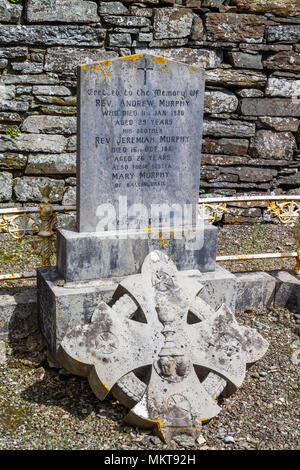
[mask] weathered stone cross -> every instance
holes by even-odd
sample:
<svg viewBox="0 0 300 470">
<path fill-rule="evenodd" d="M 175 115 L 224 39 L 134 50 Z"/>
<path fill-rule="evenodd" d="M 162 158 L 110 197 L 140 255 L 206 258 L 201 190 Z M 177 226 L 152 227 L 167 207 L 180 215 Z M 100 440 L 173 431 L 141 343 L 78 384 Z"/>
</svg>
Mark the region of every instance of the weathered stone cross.
<svg viewBox="0 0 300 470">
<path fill-rule="evenodd" d="M 131 409 L 126 418 L 128 422 L 145 427 L 155 427 L 158 434 L 166 440 L 181 432 L 197 436 L 202 423 L 217 415 L 221 411 L 216 401 L 221 392 L 226 397 L 242 384 L 245 376 L 246 364 L 255 362 L 263 356 L 269 345 L 254 329 L 238 325 L 233 313 L 224 305 L 215 312 L 198 295 L 203 286 L 187 272 L 179 272 L 174 263 L 159 251 L 153 251 L 146 257 L 140 274 L 127 277 L 119 285 L 114 295 L 112 307 L 101 301 L 89 324 L 77 327 L 68 331 L 61 344 L 58 357 L 61 364 L 73 373 L 86 376 L 95 394 L 102 400 L 111 389 L 121 402 Z"/>
</svg>

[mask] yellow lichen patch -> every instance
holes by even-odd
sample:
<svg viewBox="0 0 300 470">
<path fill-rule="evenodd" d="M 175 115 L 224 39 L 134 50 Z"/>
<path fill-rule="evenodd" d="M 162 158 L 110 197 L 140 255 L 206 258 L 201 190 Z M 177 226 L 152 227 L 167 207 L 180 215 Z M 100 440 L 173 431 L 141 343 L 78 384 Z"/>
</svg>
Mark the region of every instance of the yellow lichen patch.
<svg viewBox="0 0 300 470">
<path fill-rule="evenodd" d="M 198 421 L 201 422 L 206 420 L 205 416 L 204 418 L 199 418 Z"/>
<path fill-rule="evenodd" d="M 81 69 L 86 70 L 86 65 L 84 64 L 85 65 L 81 65 Z"/>
<path fill-rule="evenodd" d="M 111 388 L 107 387 L 107 385 L 106 385 L 102 382 L 100 378 L 99 379 L 100 383 L 102 384 L 105 389 L 109 391 L 110 389 Z"/>
<path fill-rule="evenodd" d="M 189 71 L 190 70 L 194 70 L 195 71 L 199 70 L 199 68 L 194 66 L 188 66 Z"/>
<path fill-rule="evenodd" d="M 135 61 L 139 59 L 141 57 L 143 57 L 143 54 L 135 54 L 133 55 L 125 56 L 120 59 L 125 61 L 128 60 L 130 60 Z"/>
<path fill-rule="evenodd" d="M 104 66 L 107 67 L 109 66 L 111 61 L 109 60 L 104 60 L 103 63 Z"/>
<path fill-rule="evenodd" d="M 162 57 L 152 57 L 152 61 L 155 62 L 157 62 L 159 64 L 165 64 L 167 59 Z"/>
</svg>

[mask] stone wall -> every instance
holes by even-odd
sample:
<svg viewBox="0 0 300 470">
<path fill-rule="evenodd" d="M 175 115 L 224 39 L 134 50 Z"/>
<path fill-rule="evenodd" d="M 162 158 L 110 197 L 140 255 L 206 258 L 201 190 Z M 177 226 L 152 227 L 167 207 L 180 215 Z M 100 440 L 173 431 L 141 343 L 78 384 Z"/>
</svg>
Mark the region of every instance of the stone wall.
<svg viewBox="0 0 300 470">
<path fill-rule="evenodd" d="M 149 50 L 155 55 L 160 55 L 203 67 L 207 70 L 202 174 L 200 194 L 229 196 L 239 194 L 300 194 L 300 134 L 299 130 L 300 100 L 300 0 L 166 0 L 162 2 L 155 0 L 138 1 L 132 0 L 98 2 L 87 0 L 25 0 L 18 4 L 16 0 L 0 0 L 0 207 L 11 205 L 36 204 L 39 199 L 38 185 L 46 175 L 52 180 L 54 187 L 51 197 L 55 203 L 74 204 L 76 187 L 75 169 L 76 161 L 76 66 L 83 63 L 91 63 L 107 57 L 122 56 Z M 263 204 L 239 205 L 232 207 L 232 212 L 224 217 L 227 222 L 237 221 L 244 222 L 269 220 Z"/>
</svg>

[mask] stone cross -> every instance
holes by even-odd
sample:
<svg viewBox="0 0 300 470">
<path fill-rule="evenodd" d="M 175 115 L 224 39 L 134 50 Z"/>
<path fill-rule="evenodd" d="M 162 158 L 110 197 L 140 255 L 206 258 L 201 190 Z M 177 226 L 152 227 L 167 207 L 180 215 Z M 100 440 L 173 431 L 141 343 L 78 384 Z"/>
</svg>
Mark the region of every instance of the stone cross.
<svg viewBox="0 0 300 470">
<path fill-rule="evenodd" d="M 144 72 L 144 85 L 148 84 L 147 83 L 147 71 L 149 70 L 153 70 L 153 65 L 152 67 L 145 56 L 144 63 L 144 65 L 137 68 L 139 70 L 143 70 Z"/>
<path fill-rule="evenodd" d="M 130 423 L 144 427 L 155 428 L 158 435 L 167 441 L 181 432 L 197 437 L 202 423 L 217 415 L 221 411 L 216 399 L 221 393 L 226 397 L 241 386 L 245 376 L 246 364 L 255 362 L 265 354 L 269 344 L 255 330 L 238 324 L 232 312 L 224 305 L 214 312 L 198 295 L 202 288 L 198 280 L 187 277 L 184 271 L 179 272 L 173 262 L 161 251 L 153 251 L 145 258 L 141 274 L 129 276 L 120 283 L 114 294 L 112 307 L 100 301 L 89 324 L 78 326 L 69 330 L 62 341 L 58 355 L 59 362 L 67 369 L 76 374 L 86 376 L 95 394 L 103 400 L 111 389 L 120 402 L 131 409 L 126 419 Z"/>
</svg>

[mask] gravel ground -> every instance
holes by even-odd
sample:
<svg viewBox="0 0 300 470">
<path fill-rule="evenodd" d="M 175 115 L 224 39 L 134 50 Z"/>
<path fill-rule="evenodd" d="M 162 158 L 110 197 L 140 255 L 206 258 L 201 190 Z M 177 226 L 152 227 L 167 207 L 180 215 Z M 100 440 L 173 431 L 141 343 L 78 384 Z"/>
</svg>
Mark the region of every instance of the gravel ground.
<svg viewBox="0 0 300 470">
<path fill-rule="evenodd" d="M 218 400 L 222 410 L 218 416 L 203 426 L 200 438 L 196 445 L 188 438 L 177 439 L 167 446 L 151 433 L 125 425 L 123 418 L 128 411 L 111 396 L 101 403 L 93 394 L 85 378 L 73 376 L 63 370 L 58 370 L 50 367 L 38 333 L 22 341 L 0 341 L 0 449 L 126 449 L 130 450 L 191 449 L 211 450 L 228 449 L 257 449 L 262 450 L 299 449 L 300 436 L 299 427 L 299 387 L 300 369 L 293 358 L 297 350 L 292 344 L 299 339 L 299 318 L 286 310 L 276 309 L 238 314 L 237 318 L 240 323 L 256 328 L 271 343 L 266 356 L 250 369 L 241 388 L 228 399 Z M 279 226 L 271 225 L 243 226 L 220 227 L 219 238 L 219 254 L 235 254 L 243 252 L 284 251 L 294 251 L 295 247 L 290 230 Z M 0 244 L 1 273 L 21 270 L 32 271 L 38 260 L 26 249 L 26 244 L 16 247 L 14 242 L 2 240 Z M 256 269 L 290 269 L 296 260 L 282 259 L 283 260 L 226 263 L 222 264 L 232 271 Z M 35 281 L 1 282 L 0 292 L 8 292 L 15 286 L 33 285 Z"/>
</svg>

